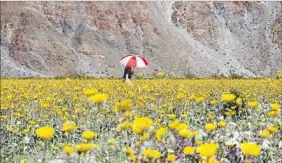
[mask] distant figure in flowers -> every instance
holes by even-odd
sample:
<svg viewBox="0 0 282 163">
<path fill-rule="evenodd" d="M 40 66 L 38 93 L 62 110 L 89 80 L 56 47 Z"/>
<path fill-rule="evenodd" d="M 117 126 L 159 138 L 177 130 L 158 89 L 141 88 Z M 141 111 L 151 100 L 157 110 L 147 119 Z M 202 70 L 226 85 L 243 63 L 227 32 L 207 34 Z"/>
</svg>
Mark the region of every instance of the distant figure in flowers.
<svg viewBox="0 0 282 163">
<path fill-rule="evenodd" d="M 132 67 L 126 67 L 124 68 L 124 72 L 123 76 L 124 82 L 131 83 L 131 79 L 133 74 L 134 74 Z"/>
</svg>

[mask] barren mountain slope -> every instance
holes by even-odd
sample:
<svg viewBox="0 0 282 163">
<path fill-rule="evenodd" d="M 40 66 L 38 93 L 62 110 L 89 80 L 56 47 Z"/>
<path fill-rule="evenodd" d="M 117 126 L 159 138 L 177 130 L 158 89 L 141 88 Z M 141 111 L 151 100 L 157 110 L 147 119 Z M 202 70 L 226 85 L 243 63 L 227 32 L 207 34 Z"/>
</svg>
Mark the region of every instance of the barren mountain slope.
<svg viewBox="0 0 282 163">
<path fill-rule="evenodd" d="M 231 72 L 248 76 L 273 76 L 277 69 L 282 69 L 282 2 L 1 2 L 1 76 L 23 77 L 28 76 L 66 76 L 76 73 L 84 73 L 88 75 L 100 77 L 121 76 L 122 71 L 119 61 L 122 56 L 128 53 L 132 53 L 146 56 L 150 64 L 148 68 L 141 70 L 149 74 L 153 72 L 162 71 L 169 75 L 180 76 L 191 73 L 203 77 L 218 73 L 227 74 Z"/>
</svg>

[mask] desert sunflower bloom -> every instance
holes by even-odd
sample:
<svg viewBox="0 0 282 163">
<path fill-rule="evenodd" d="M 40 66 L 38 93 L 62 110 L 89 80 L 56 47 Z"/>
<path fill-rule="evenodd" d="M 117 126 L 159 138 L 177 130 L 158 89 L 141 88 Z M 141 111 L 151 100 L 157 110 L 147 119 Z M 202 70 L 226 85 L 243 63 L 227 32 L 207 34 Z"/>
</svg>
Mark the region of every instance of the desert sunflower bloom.
<svg viewBox="0 0 282 163">
<path fill-rule="evenodd" d="M 213 143 L 207 143 L 200 145 L 197 149 L 197 151 L 200 155 L 202 157 L 207 156 L 205 157 L 210 157 L 214 156 L 217 152 L 218 147 L 217 144 Z"/>
<path fill-rule="evenodd" d="M 65 132 L 70 132 L 74 131 L 77 127 L 78 126 L 74 123 L 69 121 L 65 122 L 62 124 L 62 129 L 61 130 Z"/>
<path fill-rule="evenodd" d="M 240 146 L 241 151 L 246 155 L 248 156 L 252 156 L 254 157 L 259 156 L 261 151 L 261 147 L 258 145 L 254 143 L 252 143 L 246 142 L 248 143 L 242 143 Z"/>
<path fill-rule="evenodd" d="M 237 98 L 236 101 L 237 104 L 242 105 L 243 103 L 243 102 L 242 98 Z"/>
<path fill-rule="evenodd" d="M 178 131 L 180 131 L 184 129 L 188 129 L 190 127 L 188 125 L 184 123 L 180 123 L 178 126 L 177 124 L 176 131 L 180 132 Z"/>
<path fill-rule="evenodd" d="M 216 117 L 212 114 L 208 114 L 208 119 L 210 120 L 214 120 L 215 118 Z"/>
<path fill-rule="evenodd" d="M 97 136 L 98 135 L 94 132 L 87 130 L 82 133 L 82 138 L 89 140 L 90 140 Z"/>
<path fill-rule="evenodd" d="M 269 126 L 268 129 L 271 133 L 277 132 L 278 130 L 278 128 L 277 127 L 272 125 L 273 126 Z"/>
<path fill-rule="evenodd" d="M 49 140 L 54 136 L 55 132 L 54 128 L 50 127 L 40 127 L 40 128 L 36 130 L 36 135 L 42 139 L 45 140 Z"/>
<path fill-rule="evenodd" d="M 187 146 L 183 149 L 183 153 L 186 155 L 191 155 L 195 152 L 195 148 L 191 146 Z"/>
<path fill-rule="evenodd" d="M 208 123 L 205 125 L 205 129 L 208 131 L 211 131 L 216 129 L 217 127 L 217 125 L 212 123 Z"/>
<path fill-rule="evenodd" d="M 220 120 L 218 124 L 218 126 L 220 126 L 222 128 L 226 127 L 226 122 L 224 120 Z"/>
<path fill-rule="evenodd" d="M 152 121 L 151 119 L 146 117 L 141 117 L 143 118 L 136 118 L 134 121 L 132 126 L 134 134 L 142 134 L 143 132 L 151 127 L 153 122 Z"/>
<path fill-rule="evenodd" d="M 161 153 L 157 150 L 149 149 L 147 149 L 143 151 L 143 153 L 146 157 L 154 159 L 160 158 L 161 157 Z"/>
<path fill-rule="evenodd" d="M 96 94 L 92 96 L 90 96 L 90 100 L 94 102 L 99 104 L 102 103 L 108 99 L 108 95 L 107 94 L 103 94 L 100 93 Z"/>
<path fill-rule="evenodd" d="M 274 117 L 278 116 L 280 112 L 278 111 L 271 111 L 266 114 L 270 117 Z"/>
<path fill-rule="evenodd" d="M 93 144 L 92 144 L 86 143 L 88 144 L 79 144 L 75 146 L 76 150 L 80 153 L 85 153 L 90 150 L 94 147 Z"/>
<path fill-rule="evenodd" d="M 263 138 L 268 138 L 270 136 L 270 132 L 267 130 L 262 130 L 260 133 Z"/>
<path fill-rule="evenodd" d="M 271 107 L 273 111 L 278 111 L 280 107 L 280 104 L 276 103 L 272 104 L 271 103 Z"/>
<path fill-rule="evenodd" d="M 97 92 L 98 94 L 98 91 L 94 89 L 90 89 L 92 90 L 84 90 L 84 92 L 83 93 L 87 96 L 91 96 L 96 94 Z"/>
<path fill-rule="evenodd" d="M 194 133 L 187 129 L 181 129 L 183 130 L 179 130 L 178 133 L 180 136 L 185 138 L 188 137 L 190 138 L 194 136 Z"/>
<path fill-rule="evenodd" d="M 256 108 L 259 104 L 259 102 L 255 101 L 251 101 L 253 102 L 248 102 L 248 106 L 252 108 Z"/>
<path fill-rule="evenodd" d="M 214 105 L 218 102 L 217 101 L 213 99 L 213 100 L 210 101 L 211 106 L 212 105 Z"/>
<path fill-rule="evenodd" d="M 221 100 L 224 102 L 231 102 L 235 100 L 236 98 L 236 96 L 235 95 L 230 93 L 225 93 L 227 94 L 223 94 L 221 97 Z"/>
<path fill-rule="evenodd" d="M 74 151 L 73 147 L 72 147 L 68 145 L 64 145 L 63 149 L 66 154 L 67 152 L 67 155 L 71 155 L 75 152 Z"/>
<path fill-rule="evenodd" d="M 123 101 L 122 101 L 119 103 L 117 105 L 120 110 L 125 111 L 131 110 L 133 107 L 133 103 L 131 99 L 127 99 Z"/>
<path fill-rule="evenodd" d="M 128 147 L 126 148 L 123 149 L 123 150 L 127 155 L 132 156 L 134 155 L 134 150 L 132 148 Z"/>
<path fill-rule="evenodd" d="M 168 154 L 167 159 L 168 161 L 173 162 L 177 159 L 177 156 L 173 154 Z"/>
<path fill-rule="evenodd" d="M 167 133 L 167 129 L 165 127 L 161 127 L 161 128 L 155 131 L 155 135 L 156 139 L 158 142 L 162 142 L 162 138 L 164 134 L 165 135 Z"/>
<path fill-rule="evenodd" d="M 174 121 L 169 123 L 168 126 L 170 129 L 174 129 L 181 123 L 177 120 Z"/>
</svg>

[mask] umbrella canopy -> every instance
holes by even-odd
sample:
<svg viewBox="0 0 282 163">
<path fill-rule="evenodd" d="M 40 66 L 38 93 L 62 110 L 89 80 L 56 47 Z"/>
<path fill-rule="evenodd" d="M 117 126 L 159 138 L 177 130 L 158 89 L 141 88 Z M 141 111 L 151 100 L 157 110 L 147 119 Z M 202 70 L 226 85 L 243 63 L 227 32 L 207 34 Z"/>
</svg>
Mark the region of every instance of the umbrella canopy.
<svg viewBox="0 0 282 163">
<path fill-rule="evenodd" d="M 120 63 L 126 66 L 127 67 L 136 67 L 138 68 L 147 67 L 148 63 L 147 59 L 145 57 L 132 54 L 129 54 L 125 56 L 121 59 Z"/>
</svg>

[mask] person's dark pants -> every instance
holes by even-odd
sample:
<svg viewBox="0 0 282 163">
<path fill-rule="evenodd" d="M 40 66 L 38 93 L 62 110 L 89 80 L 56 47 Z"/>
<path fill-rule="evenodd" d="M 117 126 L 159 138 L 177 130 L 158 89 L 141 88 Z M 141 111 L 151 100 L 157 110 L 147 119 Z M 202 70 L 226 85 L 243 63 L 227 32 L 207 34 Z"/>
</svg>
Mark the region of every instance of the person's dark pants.
<svg viewBox="0 0 282 163">
<path fill-rule="evenodd" d="M 125 68 L 123 76 L 123 79 L 126 80 L 126 75 L 128 75 L 128 77 L 131 81 L 132 71 L 131 73 L 131 68 Z"/>
<path fill-rule="evenodd" d="M 126 79 L 126 75 L 128 75 L 128 77 L 131 81 L 131 73 L 126 74 L 128 73 L 124 73 L 123 78 L 125 81 Z"/>
</svg>

